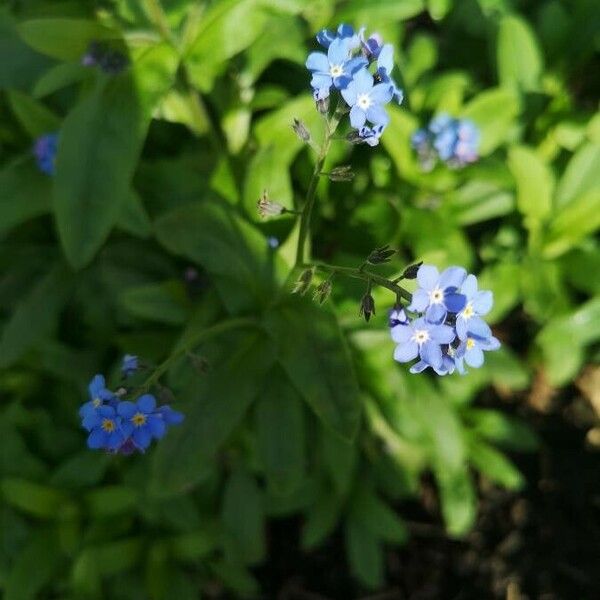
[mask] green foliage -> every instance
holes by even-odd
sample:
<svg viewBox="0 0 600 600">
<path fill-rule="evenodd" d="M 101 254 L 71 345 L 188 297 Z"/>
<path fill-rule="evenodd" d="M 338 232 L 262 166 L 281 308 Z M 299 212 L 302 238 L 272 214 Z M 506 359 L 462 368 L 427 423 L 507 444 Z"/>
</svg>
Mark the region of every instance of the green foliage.
<svg viewBox="0 0 600 600">
<path fill-rule="evenodd" d="M 466 536 L 476 519 L 479 478 L 515 491 L 528 484 L 506 453 L 537 451 L 540 441 L 524 421 L 488 407 L 486 399 L 526 390 L 539 372 L 554 386 L 567 386 L 596 355 L 600 333 L 600 186 L 600 118 L 591 82 L 580 74 L 593 72 L 595 3 L 422 0 L 217 0 L 210 2 L 112 0 L 95 11 L 93 3 L 39 1 L 0 8 L 0 396 L 0 513 L 0 592 L 9 600 L 43 597 L 193 599 L 218 581 L 232 598 L 261 595 L 254 568 L 270 558 L 269 519 L 294 516 L 301 523 L 300 544 L 309 553 L 337 534 L 356 585 L 376 590 L 386 584 L 386 548 L 406 543 L 409 531 L 397 509 L 403 498 L 418 498 L 421 475 L 431 473 L 438 493 L 434 515 L 452 537 Z M 307 33 L 344 21 L 376 29 L 395 44 L 406 99 L 401 107 L 390 107 L 390 122 L 379 148 L 354 147 L 335 139 L 326 167 L 349 164 L 356 175 L 350 183 L 319 182 L 313 219 L 312 256 L 340 265 L 360 265 L 374 248 L 389 244 L 401 252 L 381 271 L 393 277 L 414 261 L 467 266 L 496 300 L 489 318 L 504 348 L 464 378 L 413 376 L 393 361 L 385 314 L 395 299 L 386 289 L 373 289 L 377 313 L 368 325 L 357 318 L 363 287 L 336 276 L 328 305 L 290 294 L 298 232 L 293 214 L 261 224 L 255 205 L 263 191 L 290 210 L 299 209 L 316 159 L 290 127 L 299 118 L 319 141 L 325 129 L 311 99 L 304 62 L 314 43 Z M 170 360 L 161 390 L 187 418 L 145 455 L 117 457 L 88 452 L 76 415 L 92 374 L 105 372 L 112 386 L 120 386 L 118 357 L 135 352 L 151 365 Z M 413 132 L 440 111 L 472 119 L 481 131 L 480 161 L 460 171 L 440 165 L 424 174 L 410 143 Z M 118 75 L 80 63 L 93 40 L 127 56 L 128 66 Z M 39 172 L 30 149 L 38 135 L 60 133 L 55 176 Z M 229 328 L 205 340 L 205 329 Z M 195 370 L 201 358 L 209 365 L 203 375 Z M 174 355 L 196 339 L 189 355 Z"/>
</svg>

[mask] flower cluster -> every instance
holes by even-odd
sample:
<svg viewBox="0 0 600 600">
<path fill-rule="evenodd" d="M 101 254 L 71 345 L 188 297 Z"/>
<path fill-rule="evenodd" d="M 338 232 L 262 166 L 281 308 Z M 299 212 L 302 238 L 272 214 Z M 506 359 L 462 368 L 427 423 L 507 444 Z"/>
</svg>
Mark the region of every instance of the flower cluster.
<svg viewBox="0 0 600 600">
<path fill-rule="evenodd" d="M 128 64 L 128 59 L 124 54 L 116 50 L 111 49 L 105 44 L 94 41 L 92 41 L 89 46 L 86 52 L 81 59 L 81 64 L 90 67 L 99 67 L 105 73 L 111 75 L 115 75 L 121 72 Z"/>
<path fill-rule="evenodd" d="M 389 121 L 389 117 L 383 106 L 394 99 L 400 104 L 403 99 L 403 93 L 390 76 L 394 66 L 393 57 L 394 50 L 392 44 L 384 44 L 377 34 L 365 39 L 365 27 L 356 33 L 350 25 L 343 24 L 338 27 L 337 34 L 325 29 L 317 33 L 317 41 L 325 48 L 326 52 L 313 52 L 307 57 L 306 66 L 312 74 L 311 85 L 314 97 L 318 104 L 327 103 L 332 89 L 337 90 L 345 103 L 350 109 L 350 123 L 356 131 L 355 140 L 373 146 L 377 145 L 382 134 Z"/>
<path fill-rule="evenodd" d="M 477 278 L 460 267 L 450 267 L 440 274 L 435 266 L 421 265 L 417 273 L 418 287 L 407 310 L 418 315 L 412 321 L 403 309 L 395 309 L 390 316 L 391 337 L 397 345 L 394 354 L 395 360 L 405 363 L 420 358 L 410 369 L 410 373 L 419 373 L 430 367 L 439 375 L 452 374 L 455 370 L 462 374 L 466 372 L 465 364 L 478 369 L 484 362 L 484 351 L 497 350 L 501 345 L 482 318 L 492 309 L 493 297 L 491 292 L 478 290 Z"/>
<path fill-rule="evenodd" d="M 54 175 L 55 169 L 56 156 L 58 148 L 58 133 L 48 133 L 37 138 L 33 147 L 33 151 L 39 170 L 43 173 L 50 176 Z"/>
<path fill-rule="evenodd" d="M 119 392 L 115 393 L 107 388 L 104 377 L 98 374 L 91 381 L 88 388 L 90 399 L 79 410 L 82 426 L 89 432 L 87 444 L 90 449 L 103 449 L 113 453 L 130 454 L 136 451 L 144 452 L 154 439 L 160 439 L 164 436 L 169 425 L 180 424 L 185 417 L 167 405 L 157 407 L 155 397 L 150 394 L 143 394 L 134 401 L 124 400 Z M 137 357 L 126 355 L 123 364 L 123 372 L 127 373 L 137 369 Z"/>
<path fill-rule="evenodd" d="M 430 170 L 438 159 L 453 167 L 461 167 L 474 162 L 478 159 L 478 148 L 480 136 L 478 128 L 472 121 L 465 119 L 457 119 L 445 114 L 440 114 L 432 119 L 427 128 L 419 129 L 413 134 L 411 142 L 419 157 L 422 167 L 426 170 Z"/>
</svg>

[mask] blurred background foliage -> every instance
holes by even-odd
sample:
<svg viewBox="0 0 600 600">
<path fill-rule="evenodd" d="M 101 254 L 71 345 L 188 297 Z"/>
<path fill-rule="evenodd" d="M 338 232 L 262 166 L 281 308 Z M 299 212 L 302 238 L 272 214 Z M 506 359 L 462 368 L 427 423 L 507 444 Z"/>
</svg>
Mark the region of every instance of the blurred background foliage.
<svg viewBox="0 0 600 600">
<path fill-rule="evenodd" d="M 5 0 L 0 9 L 0 370 L 1 507 L 0 586 L 7 600 L 38 598 L 184 599 L 260 593 L 255 567 L 271 559 L 267 523 L 299 516 L 301 548 L 307 553 L 341 531 L 349 570 L 359 587 L 378 589 L 385 584 L 384 547 L 406 544 L 409 532 L 396 505 L 418 495 L 423 474 L 433 473 L 447 535 L 460 538 L 471 529 L 477 512 L 477 480 L 519 490 L 525 480 L 505 452 L 536 450 L 538 438 L 526 424 L 481 402 L 488 397 L 509 400 L 535 382 L 556 388 L 570 384 L 586 364 L 597 362 L 600 331 L 600 248 L 595 233 L 600 225 L 600 116 L 598 109 L 599 4 L 593 0 L 213 0 L 109 0 L 102 2 Z M 357 318 L 362 285 L 336 279 L 332 301 L 319 308 L 280 289 L 293 261 L 296 233 L 291 216 L 261 224 L 255 207 L 262 190 L 290 208 L 304 195 L 314 157 L 291 132 L 292 118 L 302 118 L 316 136 L 320 127 L 303 65 L 317 30 L 341 22 L 367 26 L 395 44 L 407 101 L 393 112 L 379 149 L 336 144 L 329 160 L 352 164 L 357 176 L 352 183 L 320 182 L 313 255 L 336 264 L 358 266 L 373 248 L 389 243 L 400 250 L 387 275 L 415 260 L 468 267 L 496 297 L 491 322 L 504 347 L 468 377 L 413 377 L 393 361 L 385 314 L 393 299 L 386 290 L 375 290 L 377 317 L 368 326 Z M 174 365 L 161 392 L 188 416 L 184 424 L 144 456 L 114 457 L 88 451 L 76 416 L 92 374 L 104 370 L 117 382 L 120 356 L 129 351 L 157 363 L 198 331 L 231 315 L 253 315 L 262 327 L 236 330 L 197 349 L 210 368 L 199 374 L 187 358 Z M 471 118 L 482 130 L 481 161 L 459 172 L 442 166 L 423 174 L 409 145 L 412 132 L 442 111 Z M 80 64 L 91 41 L 103 41 L 129 56 L 129 66 L 116 76 Z M 49 178 L 38 171 L 30 149 L 36 137 L 58 130 L 60 138 L 56 174 Z"/>
</svg>

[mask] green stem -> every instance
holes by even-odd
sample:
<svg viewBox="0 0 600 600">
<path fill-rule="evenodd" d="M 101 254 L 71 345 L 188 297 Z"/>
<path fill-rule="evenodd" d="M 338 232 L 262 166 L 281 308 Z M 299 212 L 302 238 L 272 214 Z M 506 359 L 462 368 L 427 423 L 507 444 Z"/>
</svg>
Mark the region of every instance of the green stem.
<svg viewBox="0 0 600 600">
<path fill-rule="evenodd" d="M 409 302 L 412 300 L 412 295 L 406 290 L 392 281 L 375 273 L 367 270 L 362 266 L 358 268 L 345 267 L 332 265 L 320 264 L 315 264 L 316 268 L 336 274 L 340 274 L 359 279 L 369 282 L 370 281 L 378 285 L 386 288 L 395 293 L 398 298 L 402 298 Z"/>
<path fill-rule="evenodd" d="M 304 253 L 307 239 L 310 227 L 311 216 L 316 197 L 316 190 L 331 143 L 334 134 L 340 122 L 340 116 L 336 110 L 331 120 L 326 120 L 326 134 L 323 143 L 318 153 L 317 161 L 314 168 L 300 217 L 300 227 L 296 254 L 295 267 L 301 266 L 304 262 Z"/>
<path fill-rule="evenodd" d="M 205 341 L 215 336 L 236 328 L 245 327 L 259 327 L 258 321 L 254 319 L 245 317 L 240 317 L 223 321 L 198 332 L 190 337 L 186 342 L 178 348 L 164 361 L 159 365 L 140 387 L 140 391 L 147 391 L 158 382 L 160 378 L 172 365 L 177 360 L 189 352 L 200 343 Z"/>
</svg>

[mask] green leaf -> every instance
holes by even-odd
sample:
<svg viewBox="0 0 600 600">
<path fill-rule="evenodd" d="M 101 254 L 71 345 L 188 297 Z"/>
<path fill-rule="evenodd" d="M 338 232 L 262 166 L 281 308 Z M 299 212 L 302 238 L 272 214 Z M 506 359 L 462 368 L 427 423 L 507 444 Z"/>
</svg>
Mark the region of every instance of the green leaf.
<svg viewBox="0 0 600 600">
<path fill-rule="evenodd" d="M 509 150 L 508 161 L 509 167 L 515 178 L 517 190 L 517 206 L 519 210 L 526 218 L 526 223 L 537 222 L 547 217 L 552 209 L 552 198 L 555 184 L 553 175 L 550 169 L 534 151 L 524 146 L 514 146 Z"/>
<path fill-rule="evenodd" d="M 383 548 L 377 537 L 355 521 L 350 520 L 346 522 L 345 533 L 345 540 L 346 552 L 352 574 L 361 583 L 367 587 L 373 589 L 379 588 L 383 585 L 384 577 L 384 565 Z"/>
<path fill-rule="evenodd" d="M 467 421 L 470 425 L 470 429 L 478 435 L 505 448 L 522 451 L 535 451 L 539 444 L 539 439 L 531 428 L 522 421 L 494 410 L 486 409 L 469 408 L 464 413 Z"/>
<path fill-rule="evenodd" d="M 543 68 L 543 61 L 537 39 L 529 24 L 521 17 L 514 15 L 509 15 L 502 18 L 499 29 L 497 45 L 497 56 L 498 72 L 500 83 L 505 86 L 516 85 L 527 91 L 536 90 L 539 86 L 539 81 Z"/>
<path fill-rule="evenodd" d="M 249 571 L 242 565 L 224 561 L 219 561 L 212 564 L 211 568 L 219 580 L 222 581 L 225 587 L 232 590 L 241 597 L 254 597 L 258 594 L 259 586 L 257 582 Z"/>
<path fill-rule="evenodd" d="M 305 435 L 304 410 L 301 398 L 279 366 L 267 376 L 264 387 L 256 406 L 256 430 L 259 455 L 264 466 L 267 479 L 277 493 L 286 495 L 294 491 L 303 480 L 305 465 Z"/>
<path fill-rule="evenodd" d="M 41 518 L 51 518 L 56 516 L 61 506 L 65 500 L 65 496 L 56 489 L 22 479 L 16 478 L 5 478 L 0 484 L 0 492 L 5 501 L 12 506 L 33 516 Z"/>
<path fill-rule="evenodd" d="M 212 366 L 208 373 L 199 378 L 195 377 L 181 394 L 189 403 L 182 409 L 187 417 L 182 425 L 171 430 L 154 454 L 153 475 L 150 488 L 158 495 L 166 495 L 185 491 L 209 474 L 215 453 L 243 418 L 252 403 L 263 389 L 265 376 L 274 364 L 275 358 L 274 348 L 266 337 L 253 331 L 241 331 L 223 338 L 218 347 L 214 346 L 205 352 Z"/>
<path fill-rule="evenodd" d="M 266 316 L 265 325 L 278 347 L 278 358 L 288 376 L 307 403 L 325 424 L 344 438 L 352 440 L 358 431 L 361 409 L 359 392 L 348 350 L 336 319 L 333 314 L 325 309 L 295 298 L 287 304 L 272 309 Z"/>
<path fill-rule="evenodd" d="M 501 485 L 510 490 L 518 490 L 522 488 L 525 482 L 523 476 L 518 470 L 503 454 L 487 444 L 473 438 L 469 444 L 469 458 L 475 468 L 492 481 Z"/>
<path fill-rule="evenodd" d="M 452 0 L 427 0 L 427 4 L 428 10 L 432 18 L 437 21 L 443 19 L 448 13 L 452 6 Z"/>
<path fill-rule="evenodd" d="M 404 523 L 398 515 L 386 504 L 375 495 L 375 493 L 366 486 L 360 485 L 351 503 L 351 518 L 379 539 L 396 544 L 402 544 L 406 542 L 408 538 L 408 532 Z"/>
<path fill-rule="evenodd" d="M 448 205 L 457 223 L 464 225 L 469 225 L 500 217 L 509 214 L 514 210 L 515 202 L 514 195 L 508 191 L 499 187 L 495 184 L 483 180 L 473 179 L 449 196 Z"/>
<path fill-rule="evenodd" d="M 50 203 L 51 185 L 50 179 L 38 170 L 30 157 L 22 157 L 10 163 L 0 170 L 0 238 L 14 227 L 31 219 L 46 213 L 50 211 L 51 207 Z"/>
<path fill-rule="evenodd" d="M 387 128 L 388 135 L 382 136 L 381 140 L 384 147 L 392 159 L 399 175 L 408 179 L 409 181 L 416 180 L 420 177 L 420 169 L 417 163 L 415 153 L 411 145 L 411 136 L 418 127 L 418 122 L 416 118 L 406 111 L 400 108 L 393 108 L 389 110 L 390 121 Z"/>
<path fill-rule="evenodd" d="M 225 486 L 222 509 L 222 519 L 226 529 L 233 541 L 233 548 L 234 556 L 244 564 L 256 564 L 264 558 L 266 550 L 265 531 L 265 518 L 262 494 L 253 476 L 244 470 L 238 468 L 230 476 Z"/>
<path fill-rule="evenodd" d="M 249 307 L 265 306 L 273 292 L 273 278 L 272 269 L 276 267 L 265 239 L 262 234 L 240 218 L 231 206 L 211 201 L 205 201 L 179 207 L 169 212 L 155 222 L 155 229 L 159 242 L 171 252 L 185 257 L 204 267 L 214 278 L 225 303 L 231 312 L 238 312 Z"/>
<path fill-rule="evenodd" d="M 358 457 L 358 449 L 355 443 L 348 441 L 337 436 L 327 429 L 321 427 L 320 436 L 320 454 L 326 470 L 333 484 L 338 496 L 345 496 L 349 490 L 355 475 Z"/>
<path fill-rule="evenodd" d="M 144 133 L 141 123 L 141 111 L 133 79 L 128 73 L 113 78 L 102 80 L 71 112 L 65 120 L 60 136 L 54 190 L 54 209 L 62 245 L 69 261 L 76 269 L 85 266 L 93 257 L 106 238 L 120 215 L 129 192 L 131 181 Z"/>
<path fill-rule="evenodd" d="M 60 121 L 58 117 L 49 109 L 41 103 L 24 93 L 16 90 L 8 90 L 7 96 L 11 109 L 24 130 L 29 134 L 31 138 L 36 138 L 42 134 L 54 132 L 59 129 Z"/>
<path fill-rule="evenodd" d="M 321 489 L 315 500 L 312 504 L 307 514 L 302 531 L 302 545 L 303 549 L 308 550 L 315 548 L 323 542 L 335 528 L 339 520 L 342 507 L 342 500 L 329 490 Z"/>
<path fill-rule="evenodd" d="M 448 533 L 454 537 L 461 537 L 468 533 L 475 521 L 477 509 L 477 500 L 473 482 L 466 466 L 450 469 L 440 466 L 434 470 L 439 489 L 442 512 Z"/>
<path fill-rule="evenodd" d="M 471 100 L 464 108 L 462 112 L 462 117 L 470 119 L 480 128 L 481 140 L 479 151 L 480 155 L 487 156 L 505 141 L 509 135 L 520 111 L 520 103 L 518 95 L 513 90 L 498 88 L 484 91 Z"/>
<path fill-rule="evenodd" d="M 83 19 L 63 18 L 41 18 L 25 21 L 19 24 L 17 29 L 23 40 L 30 46 L 43 54 L 62 60 L 71 60 L 79 62 L 92 41 L 115 40 L 119 38 L 118 34 L 97 22 Z"/>
<path fill-rule="evenodd" d="M 33 600 L 40 597 L 40 593 L 46 585 L 51 582 L 62 560 L 61 552 L 57 552 L 56 546 L 57 540 L 50 530 L 41 529 L 36 531 L 17 555 L 12 565 L 4 585 L 4 600 Z"/>
<path fill-rule="evenodd" d="M 91 517 L 96 518 L 102 518 L 113 517 L 125 513 L 133 513 L 140 502 L 139 493 L 131 487 L 120 485 L 107 486 L 99 487 L 90 492 L 86 497 L 86 503 Z"/>
<path fill-rule="evenodd" d="M 182 325 L 186 320 L 189 302 L 183 282 L 176 280 L 166 282 L 149 284 L 129 288 L 122 292 L 119 299 L 122 306 L 132 315 L 140 318 L 172 325 Z"/>
<path fill-rule="evenodd" d="M 598 174 L 600 171 L 600 143 L 588 143 L 580 148 L 571 158 L 559 182 L 556 195 L 556 203 L 559 208 L 564 206 L 578 198 L 593 190 L 597 190 L 600 185 L 598 181 Z"/>
<path fill-rule="evenodd" d="M 555 258 L 573 248 L 586 236 L 595 232 L 600 226 L 600 187 L 595 190 L 590 191 L 570 202 L 557 212 L 552 220 L 547 235 L 543 250 L 544 256 L 548 258 Z"/>
<path fill-rule="evenodd" d="M 37 282 L 12 314 L 3 329 L 0 339 L 0 368 L 4 368 L 18 360 L 29 350 L 49 333 L 56 324 L 60 312 L 70 293 L 72 281 L 72 276 L 62 264 L 58 264 L 51 269 L 47 275 Z"/>
<path fill-rule="evenodd" d="M 141 198 L 134 190 L 130 190 L 130 194 L 123 205 L 121 215 L 117 223 L 118 227 L 134 236 L 144 239 L 148 238 L 152 233 L 152 223 L 146 211 Z"/>
<path fill-rule="evenodd" d="M 35 98 L 39 99 L 54 93 L 55 92 L 87 78 L 91 78 L 93 72 L 87 67 L 78 63 L 61 63 L 49 69 L 40 77 L 36 83 L 32 93 Z"/>
</svg>

